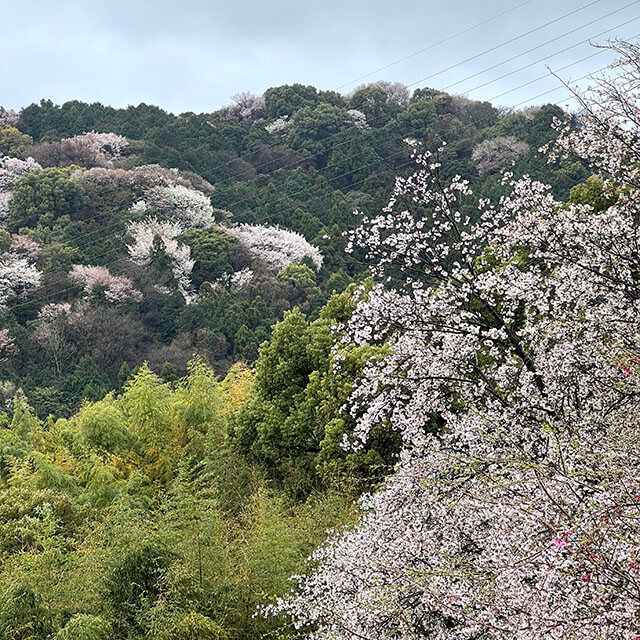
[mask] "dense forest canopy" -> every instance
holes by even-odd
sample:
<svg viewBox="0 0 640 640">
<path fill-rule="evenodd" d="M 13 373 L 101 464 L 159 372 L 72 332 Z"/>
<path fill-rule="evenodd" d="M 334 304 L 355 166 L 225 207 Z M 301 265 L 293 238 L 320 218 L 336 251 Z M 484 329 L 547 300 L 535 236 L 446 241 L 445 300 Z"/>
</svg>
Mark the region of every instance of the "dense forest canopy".
<svg viewBox="0 0 640 640">
<path fill-rule="evenodd" d="M 300 84 L 271 87 L 261 96 L 238 94 L 231 105 L 212 113 L 172 114 L 146 103 L 120 110 L 97 103 L 40 101 L 17 112 L 0 108 L 0 576 L 0 636 L 13 640 L 185 640 L 251 638 L 385 639 L 630 639 L 638 637 L 637 473 L 629 461 L 637 459 L 638 298 L 637 127 L 637 47 L 619 45 L 625 71 L 620 85 L 609 84 L 576 116 L 550 104 L 513 112 L 433 89 L 383 82 L 362 85 L 348 95 Z"/>
</svg>

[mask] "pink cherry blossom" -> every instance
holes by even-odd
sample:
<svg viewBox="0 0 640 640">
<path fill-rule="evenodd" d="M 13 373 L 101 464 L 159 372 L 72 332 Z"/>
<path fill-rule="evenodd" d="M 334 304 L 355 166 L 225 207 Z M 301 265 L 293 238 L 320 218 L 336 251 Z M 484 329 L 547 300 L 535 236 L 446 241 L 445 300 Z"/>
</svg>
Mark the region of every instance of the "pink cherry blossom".
<svg viewBox="0 0 640 640">
<path fill-rule="evenodd" d="M 138 302 L 142 300 L 142 294 L 138 290 L 134 288 L 130 279 L 124 276 L 120 276 L 112 275 L 106 267 L 83 265 L 74 265 L 68 275 L 71 281 L 83 287 L 84 292 L 88 296 L 93 295 L 97 289 L 103 292 L 105 298 L 112 303 L 120 303 L 130 300 Z"/>
</svg>

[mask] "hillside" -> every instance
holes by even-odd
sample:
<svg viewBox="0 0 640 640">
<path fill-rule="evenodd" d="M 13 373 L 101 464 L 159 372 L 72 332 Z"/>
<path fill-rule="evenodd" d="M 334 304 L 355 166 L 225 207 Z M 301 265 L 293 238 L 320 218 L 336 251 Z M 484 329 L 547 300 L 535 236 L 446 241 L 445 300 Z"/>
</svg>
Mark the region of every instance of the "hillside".
<svg viewBox="0 0 640 640">
<path fill-rule="evenodd" d="M 188 361 L 198 353 L 221 375 L 236 361 L 255 362 L 260 344 L 269 338 L 272 325 L 295 306 L 314 319 L 332 292 L 340 292 L 367 274 L 362 252 L 346 255 L 344 233 L 360 223 L 355 210 L 369 217 L 384 207 L 396 176 L 411 174 L 413 163 L 405 138 L 419 139 L 430 149 L 441 148 L 442 180 L 461 174 L 479 195 L 496 198 L 503 192 L 499 172 L 507 166 L 550 183 L 560 199 L 589 174 L 581 163 L 566 160 L 551 170 L 537 150 L 555 136 L 550 124 L 563 113 L 554 105 L 507 114 L 489 105 L 423 88 L 411 94 L 399 83 L 380 83 L 361 87 L 348 96 L 303 85 L 274 86 L 262 96 L 239 94 L 232 105 L 214 113 L 173 115 L 148 105 L 120 109 L 71 101 L 60 106 L 44 100 L 17 113 L 2 111 L 0 124 L 0 212 L 3 222 L 0 292 L 3 355 L 0 374 L 5 401 L 21 388 L 39 416 L 69 416 L 85 398 L 98 401 L 108 390 L 119 389 L 144 361 L 167 382 L 185 375 Z"/>
</svg>

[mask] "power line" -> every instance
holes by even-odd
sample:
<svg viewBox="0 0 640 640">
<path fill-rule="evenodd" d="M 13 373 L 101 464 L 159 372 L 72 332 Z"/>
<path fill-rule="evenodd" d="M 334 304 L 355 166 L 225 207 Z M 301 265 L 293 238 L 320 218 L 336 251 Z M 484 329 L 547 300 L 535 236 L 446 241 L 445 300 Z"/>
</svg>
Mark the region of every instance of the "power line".
<svg viewBox="0 0 640 640">
<path fill-rule="evenodd" d="M 592 0 L 592 1 L 576 9 L 562 15 L 556 18 L 497 45 L 495 45 L 479 53 L 469 57 L 445 68 L 424 77 L 415 82 L 406 86 L 411 87 L 450 71 L 490 53 L 536 32 L 584 10 L 593 5 L 597 4 L 602 0 Z"/>
<path fill-rule="evenodd" d="M 7 305 L 6 310 L 11 311 L 31 305 L 35 305 L 59 296 L 64 293 L 75 291 L 79 288 L 75 286 L 53 292 L 45 296 L 38 298 L 33 298 L 27 301 L 13 305 Z M 541 93 L 534 97 L 511 106 L 512 110 L 525 103 L 543 96 L 565 88 L 563 84 L 553 89 Z M 609 64 L 598 69 L 575 79 L 574 82 L 590 77 L 610 67 Z M 126 258 L 120 257 L 101 266 L 110 267 Z M 414 160 L 409 161 L 398 165 L 395 170 L 400 169 L 413 164 Z M 335 179 L 346 176 L 363 168 L 359 168 L 335 177 Z M 360 181 L 353 182 L 351 186 L 355 186 L 369 179 L 369 175 Z M 320 197 L 309 199 L 309 202 L 315 201 L 319 201 Z M 50 273 L 60 273 L 64 271 L 51 271 Z M 390 157 L 396 157 L 402 154 L 398 153 Z M 115 236 L 113 235 L 107 237 L 110 240 Z M 576 96 L 570 96 L 571 99 L 576 99 Z M 293 208 L 288 209 L 293 211 Z"/>
<path fill-rule="evenodd" d="M 547 45 L 562 39 L 576 32 L 603 20 L 632 6 L 638 4 L 640 0 L 635 0 L 628 4 L 560 35 L 505 60 L 450 84 L 441 89 L 445 91 L 466 81 L 479 76 L 501 66 L 526 55 Z M 538 63 L 561 54 L 576 47 L 590 42 L 593 38 L 597 38 L 634 21 L 640 18 L 637 16 L 570 46 L 548 55 L 536 61 L 519 68 L 490 81 L 475 87 L 465 92 L 466 93 L 482 88 L 488 85 L 533 66 Z"/>
<path fill-rule="evenodd" d="M 532 0 L 527 0 L 515 6 L 489 18 L 462 30 L 454 34 L 427 46 L 423 48 L 376 69 L 373 71 L 358 77 L 337 87 L 336 91 L 383 71 L 414 57 L 430 50 L 489 23 L 514 11 L 534 1 Z"/>
<path fill-rule="evenodd" d="M 634 5 L 638 4 L 640 0 L 633 0 L 633 1 L 619 8 L 569 31 L 548 41 L 490 67 L 444 88 L 443 91 L 468 79 L 489 71 L 546 45 L 564 38 L 573 33 L 607 18 Z M 544 57 L 534 62 L 524 66 L 520 69 L 503 75 L 496 79 L 473 88 L 468 91 L 469 92 L 476 90 L 525 69 L 578 46 L 590 42 L 591 38 L 596 38 L 635 21 L 640 19 L 640 15 L 608 29 L 596 34 L 590 38 L 570 46 L 553 54 Z M 597 0 L 569 13 L 559 17 L 511 40 L 497 45 L 494 49 L 502 47 L 506 44 L 545 27 L 600 1 Z M 340 134 L 334 134 L 334 136 L 330 136 L 324 140 L 326 141 Z M 439 74 L 445 71 L 444 70 L 437 73 Z M 453 66 L 459 66 L 459 63 Z M 335 147 L 331 147 L 331 151 Z"/>
<path fill-rule="evenodd" d="M 104 235 L 106 230 L 110 228 L 120 227 L 123 223 L 122 221 L 119 221 L 111 225 L 101 227 L 101 228 L 89 233 L 85 235 L 85 239 L 86 238 L 95 234 L 101 234 L 102 238 L 100 239 L 104 239 Z M 528 100 L 523 101 L 512 107 L 513 108 L 514 108 L 519 105 L 529 101 L 548 94 L 561 89 L 563 87 L 558 87 L 556 88 L 542 93 L 537 96 Z M 241 203 L 250 200 L 250 198 L 245 198 L 230 204 L 232 205 L 226 205 L 232 207 L 236 206 Z M 79 249 L 90 246 L 97 243 L 86 242 L 76 247 Z M 328 178 L 329 182 L 330 181 L 334 179 L 339 179 L 340 177 L 344 177 L 349 174 L 354 172 L 347 172 L 347 173 L 336 176 L 333 178 Z M 334 149 L 338 146 L 341 146 L 339 145 L 335 145 L 335 146 L 321 152 L 319 153 L 325 153 Z M 582 60 L 575 62 L 562 68 L 563 69 L 576 64 Z M 601 51 L 596 52 L 596 53 L 583 59 L 585 59 L 601 53 Z M 536 80 L 529 82 L 521 86 L 524 86 L 533 82 L 538 81 Z M 636 2 L 633 2 L 626 6 L 632 6 L 630 5 L 634 4 L 640 0 L 636 0 Z M 110 237 L 115 237 L 117 233 L 113 233 Z M 587 77 L 588 77 L 593 74 L 588 74 L 582 78 Z M 324 169 L 332 167 L 330 166 L 336 166 L 334 165 L 330 165 Z M 325 141 L 332 137 L 335 137 L 333 136 L 329 136 L 331 137 L 325 139 Z M 356 157 L 357 157 L 362 154 L 356 154 L 355 158 Z M 364 167 L 360 167 L 356 170 L 360 170 Z M 599 71 L 606 68 L 606 66 L 601 69 L 597 71 Z M 91 219 L 100 216 L 93 216 Z M 316 200 L 318 199 L 316 197 L 316 199 L 312 199 L 311 201 Z M 371 165 L 365 165 L 365 167 L 368 166 L 373 166 Z M 377 161 L 376 163 L 372 163 L 374 164 L 378 164 Z M 555 20 L 558 20 L 562 18 L 559 18 Z M 352 183 L 352 187 L 355 183 Z M 85 219 L 86 222 L 89 219 Z M 577 80 L 582 79 L 581 77 Z M 546 75 L 542 77 L 547 77 Z M 504 94 L 508 93 L 510 92 L 504 92 L 506 93 Z M 616 12 L 612 12 L 610 13 L 614 13 Z M 634 20 L 636 19 L 638 18 L 634 18 Z M 259 168 L 259 165 L 258 167 L 255 168 Z M 590 3 L 593 4 L 595 3 Z M 622 7 L 625 8 L 627 7 Z M 629 21 L 630 22 L 633 20 Z"/>
<path fill-rule="evenodd" d="M 58 296 L 63 293 L 77 290 L 77 287 L 71 287 L 63 290 L 56 291 L 46 296 L 39 298 L 35 298 L 28 301 L 7 307 L 8 311 L 30 305 L 39 303 Z M 375 162 L 352 170 L 331 178 L 327 178 L 328 181 L 340 179 L 368 167 L 378 165 L 381 163 Z M 512 109 L 525 103 L 548 94 L 561 90 L 565 87 L 561 85 L 548 91 L 539 94 L 528 100 L 512 105 Z M 608 64 L 603 67 L 578 78 L 574 81 L 582 80 L 608 68 Z M 109 267 L 123 260 L 128 260 L 124 257 L 119 257 L 100 266 Z M 412 164 L 413 160 L 401 164 L 394 168 L 394 170 L 400 169 Z M 311 202 L 320 202 L 324 196 L 318 196 L 308 200 L 307 204 Z M 361 180 L 351 183 L 352 187 L 362 183 L 369 179 L 370 175 Z M 97 230 L 91 233 L 101 233 L 104 240 L 104 232 L 109 226 Z M 107 234 L 106 239 L 110 241 L 117 236 L 117 232 L 112 234 Z M 295 210 L 297 204 L 283 210 L 291 212 Z M 54 270 L 46 273 L 66 273 L 66 270 Z M 393 158 L 401 156 L 403 152 L 397 152 L 390 157 Z M 293 195 L 303 193 L 303 188 L 293 192 Z M 86 243 L 75 248 L 80 248 L 88 246 L 94 243 Z M 112 251 L 95 257 L 100 258 L 109 255 Z M 238 204 L 250 198 L 246 198 L 230 205 Z M 118 226 L 123 223 L 120 221 L 110 227 Z M 549 73 L 542 77 L 547 77 L 552 74 Z"/>
<path fill-rule="evenodd" d="M 560 90 L 566 88 L 565 85 L 559 85 L 559 86 L 538 94 L 528 99 L 515 104 L 509 108 L 514 109 L 524 104 L 529 103 L 532 101 Z M 595 74 L 599 73 L 608 69 L 610 65 L 607 64 L 589 73 L 570 81 L 573 82 L 578 82 L 578 81 L 593 77 Z M 550 71 L 545 77 L 553 75 Z"/>
<path fill-rule="evenodd" d="M 496 100 L 502 97 L 527 86 L 534 84 L 544 79 L 548 78 L 550 74 L 548 73 L 533 79 L 488 99 L 488 102 L 492 103 Z M 608 50 L 605 49 L 598 49 L 597 51 L 557 69 L 556 72 L 560 72 L 572 67 L 601 54 Z"/>
<path fill-rule="evenodd" d="M 120 220 L 104 226 L 84 234 L 84 239 L 98 234 L 102 237 L 98 240 L 102 240 L 106 231 L 112 229 L 117 229 L 127 222 Z M 363 167 L 335 176 L 328 177 L 323 175 L 322 172 L 334 168 L 339 165 L 334 164 L 330 164 L 317 172 L 330 181 L 345 177 L 356 171 L 360 171 Z M 227 206 L 235 207 L 251 200 L 251 196 L 235 201 Z M 98 242 L 84 242 L 79 244 L 74 248 L 82 249 L 99 243 Z M 102 214 L 97 214 L 93 216 L 85 217 L 81 222 L 87 222 L 102 217 Z M 327 150 L 318 153 L 317 155 L 331 151 L 345 143 L 339 145 L 335 145 Z M 379 164 L 381 162 L 375 162 L 368 165 L 363 166 L 367 167 Z M 355 158 L 359 157 L 364 154 L 360 153 L 353 156 Z M 301 193 L 302 189 L 293 193 Z"/>
</svg>

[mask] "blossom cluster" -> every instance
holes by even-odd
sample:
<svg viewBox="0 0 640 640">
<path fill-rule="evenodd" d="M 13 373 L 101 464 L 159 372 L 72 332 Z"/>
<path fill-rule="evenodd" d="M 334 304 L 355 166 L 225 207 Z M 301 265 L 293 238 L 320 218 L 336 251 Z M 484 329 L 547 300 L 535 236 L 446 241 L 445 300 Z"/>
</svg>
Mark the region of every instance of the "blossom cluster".
<svg viewBox="0 0 640 640">
<path fill-rule="evenodd" d="M 12 191 L 17 180 L 26 173 L 42 170 L 42 166 L 30 157 L 25 160 L 5 156 L 0 159 L 0 193 L 4 193 Z"/>
<path fill-rule="evenodd" d="M 32 158 L 30 157 L 25 160 L 6 156 L 0 158 L 0 222 L 4 220 L 9 216 L 11 195 L 16 182 L 21 176 L 27 173 L 41 170 L 42 166 Z"/>
<path fill-rule="evenodd" d="M 347 111 L 348 115 L 353 119 L 355 127 L 361 130 L 366 130 L 371 129 L 367 122 L 366 115 L 362 112 L 356 109 L 352 109 Z"/>
<path fill-rule="evenodd" d="M 190 275 L 195 263 L 191 257 L 189 245 L 179 243 L 178 238 L 183 232 L 181 226 L 172 222 L 162 222 L 155 218 L 151 217 L 144 220 L 130 223 L 127 232 L 133 241 L 128 247 L 129 255 L 134 262 L 140 265 L 150 265 L 158 246 L 162 249 L 171 262 L 173 275 L 180 291 L 188 303 L 192 300 Z"/>
<path fill-rule="evenodd" d="M 21 298 L 39 287 L 42 278 L 42 274 L 30 257 L 20 252 L 9 250 L 0 256 L 0 309 L 6 305 L 9 301 L 15 298 Z"/>
<path fill-rule="evenodd" d="M 10 213 L 10 208 L 11 192 L 0 192 L 0 221 L 6 220 Z"/>
<path fill-rule="evenodd" d="M 0 128 L 8 127 L 13 126 L 17 123 L 20 117 L 19 113 L 12 109 L 6 109 L 0 106 Z"/>
<path fill-rule="evenodd" d="M 48 303 L 41 308 L 38 314 L 38 321 L 51 322 L 62 317 L 67 317 L 71 315 L 73 309 L 71 303 L 65 302 L 61 303 Z"/>
<path fill-rule="evenodd" d="M 375 426 L 387 424 L 401 433 L 405 445 L 398 466 L 379 491 L 362 499 L 363 518 L 358 526 L 335 537 L 311 557 L 316 570 L 297 578 L 298 591 L 270 609 L 289 612 L 298 627 L 308 626 L 309 637 L 319 640 L 400 639 L 470 640 L 483 637 L 499 640 L 636 640 L 640 635 L 640 478 L 636 470 L 640 452 L 640 377 L 637 365 L 640 347 L 640 152 L 637 142 L 640 130 L 640 51 L 633 45 L 620 46 L 619 76 L 605 80 L 584 103 L 586 112 L 579 128 L 561 127 L 553 157 L 573 153 L 600 172 L 608 205 L 557 201 L 548 186 L 526 177 L 503 176 L 511 192 L 495 204 L 480 200 L 480 220 L 473 225 L 465 214 L 474 195 L 461 177 L 442 183 L 437 157 L 414 145 L 417 172 L 398 181 L 388 206 L 378 217 L 365 218 L 350 240 L 366 251 L 376 283 L 371 291 L 362 290 L 346 336 L 357 344 L 375 341 L 388 345 L 386 358 L 370 362 L 348 405 L 363 441 Z M 415 202 L 416 212 L 400 205 Z"/>
<path fill-rule="evenodd" d="M 106 157 L 109 163 L 121 157 L 124 151 L 129 145 L 128 140 L 124 137 L 114 133 L 98 133 L 93 131 L 80 135 L 76 136 L 72 139 L 78 142 L 85 142 L 92 146 Z"/>
<path fill-rule="evenodd" d="M 255 274 L 250 268 L 245 268 L 231 274 L 226 273 L 219 277 L 213 284 L 215 289 L 224 288 L 233 291 L 239 290 L 243 288 L 253 281 Z"/>
<path fill-rule="evenodd" d="M 111 274 L 106 267 L 85 265 L 73 265 L 68 275 L 70 280 L 74 283 L 82 287 L 86 295 L 90 296 L 94 295 L 98 292 L 103 294 L 106 300 L 115 304 L 124 302 L 128 300 L 139 302 L 143 299 L 141 292 L 134 288 L 130 279 L 124 276 L 118 276 Z"/>
<path fill-rule="evenodd" d="M 265 130 L 270 134 L 279 133 L 285 131 L 292 125 L 292 121 L 288 120 L 288 115 L 283 115 L 275 120 L 271 123 L 265 126 Z"/>
<path fill-rule="evenodd" d="M 277 227 L 268 227 L 260 225 L 252 225 L 244 224 L 235 226 L 223 227 L 224 231 L 238 239 L 240 243 L 253 257 L 262 261 L 271 269 L 278 271 L 293 263 L 299 263 L 306 258 L 310 259 L 317 271 L 322 267 L 323 257 L 319 249 L 310 243 L 300 234 Z"/>
<path fill-rule="evenodd" d="M 381 80 L 371 83 L 367 83 L 359 85 L 348 95 L 351 96 L 358 91 L 369 88 L 376 88 L 382 90 L 387 96 L 388 101 L 396 104 L 400 106 L 405 107 L 409 104 L 411 96 L 407 86 L 399 82 L 393 82 Z"/>
<path fill-rule="evenodd" d="M 139 208 L 144 206 L 152 208 L 180 226 L 184 229 L 193 228 L 205 228 L 211 226 L 214 221 L 213 209 L 209 197 L 197 190 L 179 184 L 172 186 L 155 186 L 147 191 L 142 202 L 136 203 Z"/>
<path fill-rule="evenodd" d="M 41 245 L 36 241 L 26 236 L 18 234 L 11 234 L 11 244 L 10 249 L 14 252 L 28 257 L 32 259 L 37 258 L 41 251 Z"/>
<path fill-rule="evenodd" d="M 129 144 L 128 139 L 114 133 L 104 133 L 88 132 L 74 137 L 38 143 L 32 150 L 33 157 L 45 167 L 79 165 L 85 167 L 110 167 L 118 159 Z"/>
<path fill-rule="evenodd" d="M 485 140 L 474 147 L 472 154 L 472 159 L 476 165 L 478 171 L 480 175 L 499 171 L 510 167 L 516 160 L 529 151 L 529 145 L 512 136 L 503 136 Z"/>
<path fill-rule="evenodd" d="M 264 95 L 258 96 L 249 92 L 242 92 L 232 96 L 233 105 L 227 108 L 243 120 L 256 120 L 264 118 L 266 114 L 265 107 L 265 100 Z"/>
<path fill-rule="evenodd" d="M 17 350 L 14 340 L 10 333 L 9 329 L 0 329 L 0 362 L 6 360 L 8 356 L 15 354 Z"/>
</svg>

